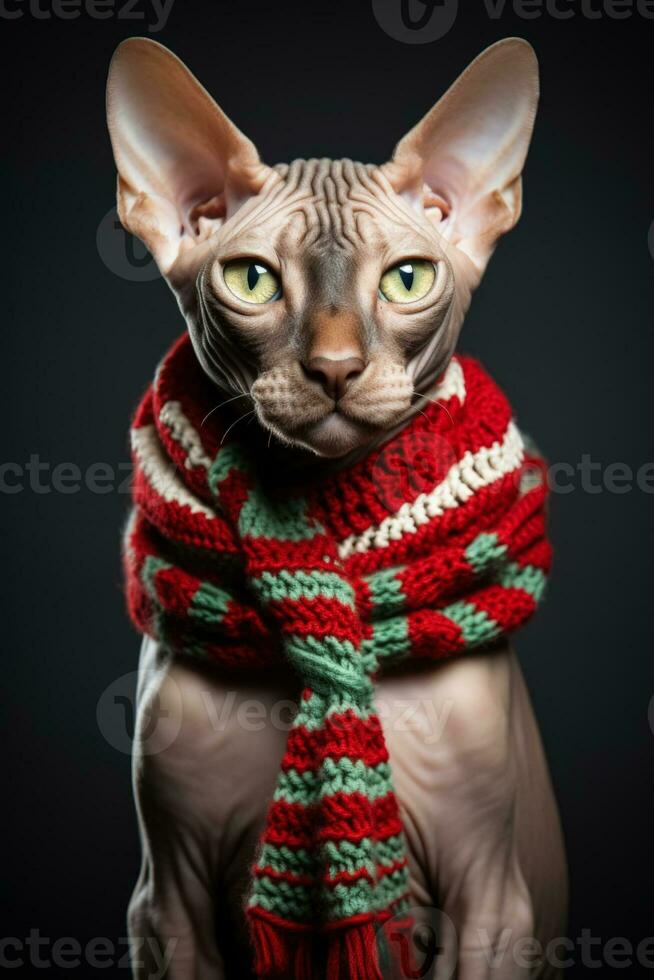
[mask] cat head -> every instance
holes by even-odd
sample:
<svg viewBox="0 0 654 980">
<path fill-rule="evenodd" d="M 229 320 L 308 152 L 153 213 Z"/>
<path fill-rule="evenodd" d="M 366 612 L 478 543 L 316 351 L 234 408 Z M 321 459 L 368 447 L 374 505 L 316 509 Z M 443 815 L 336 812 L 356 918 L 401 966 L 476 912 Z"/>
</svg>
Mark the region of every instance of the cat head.
<svg viewBox="0 0 654 980">
<path fill-rule="evenodd" d="M 321 456 L 340 457 L 360 449 L 419 410 L 453 353 L 466 309 L 499 237 L 517 222 L 521 208 L 521 174 L 531 136 L 538 97 L 538 67 L 532 48 L 519 38 L 501 41 L 481 53 L 422 120 L 399 141 L 390 161 L 380 166 L 344 160 L 299 160 L 272 168 L 261 161 L 253 143 L 236 128 L 177 57 L 156 42 L 141 38 L 124 41 L 113 56 L 108 79 L 108 124 L 118 171 L 118 211 L 124 227 L 145 242 L 177 297 L 200 362 L 223 396 L 243 412 L 253 408 L 261 424 L 285 443 L 306 448 Z"/>
</svg>

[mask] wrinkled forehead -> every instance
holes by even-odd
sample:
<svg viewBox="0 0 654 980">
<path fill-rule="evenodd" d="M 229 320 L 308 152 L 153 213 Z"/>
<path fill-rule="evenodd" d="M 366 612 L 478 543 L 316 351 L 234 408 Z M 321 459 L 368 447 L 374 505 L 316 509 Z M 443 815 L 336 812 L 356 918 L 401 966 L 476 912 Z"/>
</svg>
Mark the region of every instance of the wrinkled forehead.
<svg viewBox="0 0 654 980">
<path fill-rule="evenodd" d="M 372 177 L 378 168 L 373 164 L 367 164 L 349 159 L 323 159 L 297 159 L 289 163 L 279 163 L 272 168 L 283 180 L 288 190 L 293 191 L 299 190 L 309 193 L 318 199 L 333 203 L 345 204 L 349 200 L 354 200 L 359 193 L 372 190 Z"/>
<path fill-rule="evenodd" d="M 394 193 L 376 165 L 344 159 L 298 159 L 289 164 L 278 164 L 274 169 L 280 179 L 248 206 L 242 218 L 236 215 L 231 237 L 239 236 L 242 248 L 257 242 L 272 245 L 282 258 L 301 257 L 306 271 L 322 280 L 327 267 L 334 273 L 355 261 L 359 265 L 371 256 L 381 257 L 390 247 L 419 250 L 427 245 L 425 239 L 433 238 L 425 221 Z"/>
<path fill-rule="evenodd" d="M 338 262 L 338 258 L 347 256 L 379 243 L 380 231 L 375 216 L 377 198 L 373 166 L 349 160 L 296 160 L 287 165 L 281 164 L 274 168 L 283 180 L 283 189 L 278 192 L 282 211 L 285 215 L 284 226 L 279 237 L 278 246 L 286 253 L 302 248 L 307 270 L 320 264 L 322 259 L 328 257 Z"/>
</svg>

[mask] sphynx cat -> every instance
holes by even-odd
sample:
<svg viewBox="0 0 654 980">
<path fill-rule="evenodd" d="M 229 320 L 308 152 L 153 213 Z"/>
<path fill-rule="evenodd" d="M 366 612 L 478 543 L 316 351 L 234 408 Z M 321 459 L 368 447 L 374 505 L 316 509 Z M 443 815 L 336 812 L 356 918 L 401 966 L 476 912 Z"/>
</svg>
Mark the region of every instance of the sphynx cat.
<svg viewBox="0 0 654 980">
<path fill-rule="evenodd" d="M 299 160 L 270 168 L 174 54 L 148 39 L 131 39 L 121 44 L 112 61 L 108 86 L 108 121 L 118 172 L 118 207 L 123 226 L 146 244 L 177 298 L 200 363 L 216 387 L 216 406 L 231 402 L 235 424 L 251 413 L 271 437 L 271 460 L 311 468 L 341 466 L 384 441 L 419 410 L 452 356 L 467 309 L 499 237 L 514 226 L 521 211 L 521 177 L 538 101 L 538 69 L 532 47 L 517 38 L 498 42 L 478 57 L 429 112 L 398 144 L 390 162 L 378 167 L 345 160 Z M 377 681 L 376 694 L 410 849 L 412 895 L 416 906 L 441 909 L 455 927 L 443 931 L 444 963 L 456 961 L 459 980 L 558 976 L 558 947 L 541 966 L 515 944 L 533 936 L 544 946 L 563 932 L 566 908 L 566 871 L 560 826 L 541 741 L 521 671 L 511 647 L 502 641 L 495 649 Z M 252 961 L 243 916 L 244 888 L 286 742 L 283 706 L 298 699 L 298 680 L 280 671 L 273 689 L 171 660 L 151 639 L 142 646 L 138 700 L 139 731 L 157 719 L 155 734 L 136 742 L 133 772 L 144 859 L 128 912 L 136 978 L 163 975 L 151 943 L 159 943 L 170 980 L 215 980 L 248 976 Z"/>
</svg>

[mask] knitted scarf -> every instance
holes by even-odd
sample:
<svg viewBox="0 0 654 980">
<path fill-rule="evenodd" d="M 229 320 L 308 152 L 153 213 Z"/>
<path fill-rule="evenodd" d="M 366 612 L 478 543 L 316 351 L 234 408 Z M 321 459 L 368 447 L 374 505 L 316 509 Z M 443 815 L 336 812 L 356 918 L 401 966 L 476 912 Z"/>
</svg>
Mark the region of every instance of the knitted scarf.
<svg viewBox="0 0 654 980">
<path fill-rule="evenodd" d="M 224 667 L 273 668 L 284 657 L 297 671 L 303 688 L 260 843 L 247 906 L 258 977 L 315 977 L 312 950 L 319 938 L 330 980 L 373 980 L 380 977 L 376 935 L 382 922 L 405 915 L 409 905 L 406 845 L 384 739 L 374 702 L 374 677 L 404 660 L 442 660 L 485 645 L 528 620 L 542 595 L 551 558 L 544 517 L 546 490 L 543 461 L 522 440 L 505 396 L 472 358 L 453 357 L 430 403 L 403 430 L 348 469 L 301 482 L 267 463 L 266 442 L 241 439 L 215 409 L 218 394 L 199 366 L 186 335 L 170 349 L 137 411 L 131 433 L 135 469 L 132 516 L 126 533 L 124 553 L 129 611 L 136 626 L 172 652 Z"/>
</svg>

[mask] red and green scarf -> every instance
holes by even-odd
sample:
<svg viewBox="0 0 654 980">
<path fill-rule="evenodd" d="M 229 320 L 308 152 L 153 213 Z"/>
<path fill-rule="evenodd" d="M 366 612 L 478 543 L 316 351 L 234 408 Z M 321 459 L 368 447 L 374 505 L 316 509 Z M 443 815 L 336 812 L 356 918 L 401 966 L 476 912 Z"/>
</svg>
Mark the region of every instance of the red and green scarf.
<svg viewBox="0 0 654 980">
<path fill-rule="evenodd" d="M 552 553 L 545 534 L 544 462 L 524 444 L 506 398 L 475 360 L 453 357 L 427 407 L 392 439 L 349 468 L 301 482 L 271 460 L 278 459 L 262 440 L 241 438 L 215 408 L 218 394 L 198 364 L 186 335 L 168 353 L 133 422 L 134 506 L 124 546 L 129 611 L 136 626 L 171 651 L 226 667 L 273 668 L 283 658 L 295 668 L 303 688 L 254 866 L 247 909 L 255 951 L 257 976 L 312 978 L 312 950 L 319 935 L 330 980 L 374 980 L 381 977 L 376 936 L 382 922 L 405 915 L 410 905 L 406 845 L 383 733 L 374 703 L 374 677 L 410 659 L 437 661 L 483 646 L 517 628 L 532 615 L 543 593 Z"/>
</svg>

